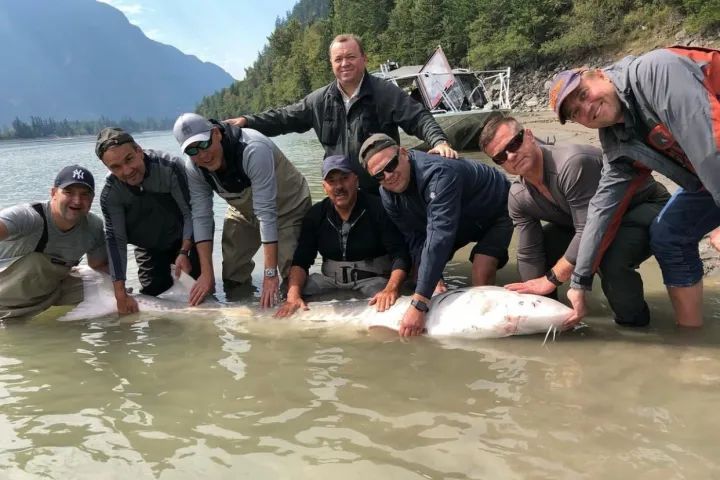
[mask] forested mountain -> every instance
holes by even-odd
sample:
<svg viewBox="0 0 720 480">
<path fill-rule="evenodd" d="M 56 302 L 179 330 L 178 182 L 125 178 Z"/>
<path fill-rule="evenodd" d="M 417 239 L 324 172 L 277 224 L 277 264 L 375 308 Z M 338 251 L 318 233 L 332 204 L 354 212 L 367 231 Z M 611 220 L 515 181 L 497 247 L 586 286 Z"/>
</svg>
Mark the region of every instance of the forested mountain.
<svg viewBox="0 0 720 480">
<path fill-rule="evenodd" d="M 14 118 L 51 117 L 56 119 L 95 120 L 103 116 L 117 119 L 128 117 L 139 119 L 175 117 L 184 111 L 192 110 L 202 97 L 231 84 L 234 79 L 218 66 L 184 54 L 175 48 L 149 39 L 118 10 L 107 4 L 89 0 L 0 0 L 0 37 L 2 68 L 0 79 L 0 125 L 10 125 Z"/>
<path fill-rule="evenodd" d="M 327 52 L 329 42 L 337 33 L 355 33 L 363 39 L 372 70 L 388 58 L 404 64 L 423 64 L 438 44 L 442 46 L 452 66 L 459 67 L 486 68 L 506 66 L 527 69 L 549 62 L 570 61 L 603 49 L 658 36 L 669 38 L 679 30 L 717 35 L 720 28 L 720 0 L 306 0 L 301 0 L 293 12 L 316 12 L 315 15 L 292 15 L 280 22 L 253 66 L 247 69 L 245 79 L 203 100 L 196 110 L 213 118 L 225 118 L 290 103 L 330 81 L 332 77 Z"/>
</svg>

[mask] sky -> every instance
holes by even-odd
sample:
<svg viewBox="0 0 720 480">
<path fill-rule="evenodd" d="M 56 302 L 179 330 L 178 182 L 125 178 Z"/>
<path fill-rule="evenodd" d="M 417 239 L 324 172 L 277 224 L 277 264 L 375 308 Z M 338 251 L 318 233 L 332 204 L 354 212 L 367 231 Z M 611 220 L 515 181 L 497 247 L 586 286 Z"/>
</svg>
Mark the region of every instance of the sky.
<svg viewBox="0 0 720 480">
<path fill-rule="evenodd" d="M 159 42 L 171 45 L 185 53 L 194 55 L 202 60 L 217 64 L 238 80 L 243 78 L 245 68 L 251 66 L 267 41 L 267 37 L 274 31 L 276 17 L 284 18 L 298 0 L 97 0 L 111 5 L 123 12 L 130 22 L 138 27 L 150 38 Z"/>
</svg>

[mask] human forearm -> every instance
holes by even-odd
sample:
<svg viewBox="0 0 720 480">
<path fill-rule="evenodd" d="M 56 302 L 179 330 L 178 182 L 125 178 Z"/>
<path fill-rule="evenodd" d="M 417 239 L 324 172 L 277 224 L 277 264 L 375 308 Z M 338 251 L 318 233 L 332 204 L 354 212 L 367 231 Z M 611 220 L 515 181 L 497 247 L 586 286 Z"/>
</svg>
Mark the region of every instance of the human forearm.
<svg viewBox="0 0 720 480">
<path fill-rule="evenodd" d="M 575 266 L 575 265 L 569 262 L 565 257 L 561 257 L 552 268 L 553 273 L 554 273 L 558 280 L 564 283 L 570 279 Z"/>
<path fill-rule="evenodd" d="M 290 270 L 288 282 L 288 289 L 287 296 L 288 300 L 296 300 L 302 298 L 302 290 L 307 279 L 307 273 L 302 267 L 296 266 L 292 266 Z"/>
</svg>

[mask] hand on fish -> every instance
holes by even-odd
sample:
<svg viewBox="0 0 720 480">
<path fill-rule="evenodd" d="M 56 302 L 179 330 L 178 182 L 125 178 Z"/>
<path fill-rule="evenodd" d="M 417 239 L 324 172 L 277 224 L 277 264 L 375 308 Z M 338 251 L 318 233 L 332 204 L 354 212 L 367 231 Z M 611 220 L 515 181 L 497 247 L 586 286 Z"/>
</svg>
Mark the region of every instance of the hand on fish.
<svg viewBox="0 0 720 480">
<path fill-rule="evenodd" d="M 422 335 L 425 331 L 425 313 L 420 311 L 411 305 L 406 311 L 400 323 L 398 331 L 399 335 L 403 337 L 416 336 Z"/>
<path fill-rule="evenodd" d="M 395 304 L 399 296 L 398 288 L 386 287 L 386 288 L 377 293 L 372 297 L 368 303 L 370 305 L 376 305 L 376 311 L 381 312 L 385 311 Z"/>
<path fill-rule="evenodd" d="M 567 296 L 571 303 L 573 311 L 566 321 L 562 324 L 564 329 L 569 329 L 577 325 L 580 321 L 580 320 L 586 316 L 587 312 L 585 297 L 585 291 L 581 289 L 571 288 L 567 291 Z"/>
<path fill-rule="evenodd" d="M 712 231 L 709 235 L 709 241 L 712 246 L 717 250 L 720 251 L 720 227 Z"/>
<path fill-rule="evenodd" d="M 130 295 L 124 294 L 126 295 L 120 297 L 116 296 L 117 310 L 118 314 L 122 315 L 135 313 L 139 312 L 139 307 L 136 300 Z"/>
<path fill-rule="evenodd" d="M 289 298 L 282 304 L 274 315 L 274 317 L 281 318 L 290 316 L 300 309 L 309 310 L 309 308 L 306 303 L 302 298 Z"/>
<path fill-rule="evenodd" d="M 214 288 L 214 280 L 213 276 L 206 273 L 201 273 L 201 274 L 193 286 L 190 291 L 189 301 L 190 305 L 195 306 L 203 302 L 207 295 L 213 292 Z"/>
<path fill-rule="evenodd" d="M 542 276 L 537 278 L 529 280 L 525 282 L 513 283 L 505 285 L 504 288 L 519 293 L 524 293 L 540 295 L 546 295 L 554 291 L 557 287 L 544 276 Z"/>
<path fill-rule="evenodd" d="M 191 271 L 192 267 L 189 259 L 186 255 L 182 254 L 177 256 L 174 265 L 174 274 L 176 279 L 180 277 L 181 273 L 184 272 L 189 275 Z"/>
</svg>

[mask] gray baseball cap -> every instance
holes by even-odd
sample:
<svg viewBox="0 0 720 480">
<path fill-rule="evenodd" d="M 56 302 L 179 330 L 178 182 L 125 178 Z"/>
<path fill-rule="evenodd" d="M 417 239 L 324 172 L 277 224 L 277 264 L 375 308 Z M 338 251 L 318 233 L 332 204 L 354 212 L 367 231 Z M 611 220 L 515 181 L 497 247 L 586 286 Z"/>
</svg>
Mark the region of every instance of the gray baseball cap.
<svg viewBox="0 0 720 480">
<path fill-rule="evenodd" d="M 181 146 L 181 151 L 184 152 L 189 145 L 195 142 L 208 141 L 211 136 L 211 131 L 213 127 L 212 123 L 202 116 L 194 113 L 184 113 L 177 118 L 173 128 L 173 133 L 177 141 Z"/>
<path fill-rule="evenodd" d="M 95 148 L 95 152 L 100 160 L 104 154 L 109 148 L 127 143 L 135 143 L 134 139 L 131 135 L 120 128 L 114 127 L 107 127 L 100 131 L 97 137 Z"/>
<path fill-rule="evenodd" d="M 360 162 L 363 168 L 367 170 L 367 165 L 370 158 L 380 151 L 389 147 L 398 145 L 396 141 L 388 135 L 381 133 L 377 133 L 372 135 L 364 141 L 360 149 L 359 154 Z"/>
</svg>

